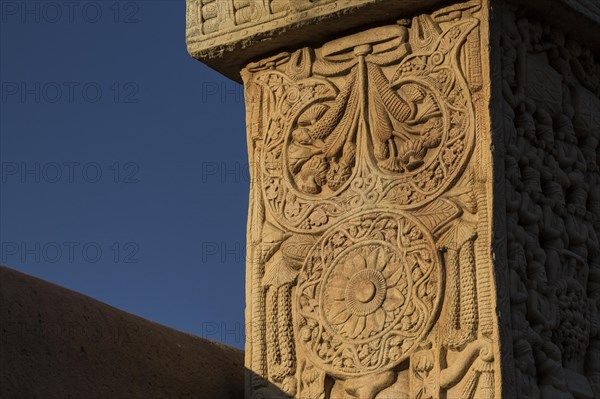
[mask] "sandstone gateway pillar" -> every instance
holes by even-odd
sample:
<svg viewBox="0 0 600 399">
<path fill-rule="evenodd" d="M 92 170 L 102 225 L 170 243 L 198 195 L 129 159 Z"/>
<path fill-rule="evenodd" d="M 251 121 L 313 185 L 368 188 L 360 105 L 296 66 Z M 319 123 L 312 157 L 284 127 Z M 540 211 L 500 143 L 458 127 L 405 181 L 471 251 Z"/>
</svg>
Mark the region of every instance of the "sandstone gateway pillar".
<svg viewBox="0 0 600 399">
<path fill-rule="evenodd" d="M 600 240 L 600 177 L 597 158 L 600 135 L 600 2 L 594 0 L 501 1 L 371 0 L 188 0 L 188 45 L 191 55 L 245 85 L 249 153 L 252 177 L 248 228 L 246 386 L 247 398 L 384 399 L 600 398 Z"/>
</svg>

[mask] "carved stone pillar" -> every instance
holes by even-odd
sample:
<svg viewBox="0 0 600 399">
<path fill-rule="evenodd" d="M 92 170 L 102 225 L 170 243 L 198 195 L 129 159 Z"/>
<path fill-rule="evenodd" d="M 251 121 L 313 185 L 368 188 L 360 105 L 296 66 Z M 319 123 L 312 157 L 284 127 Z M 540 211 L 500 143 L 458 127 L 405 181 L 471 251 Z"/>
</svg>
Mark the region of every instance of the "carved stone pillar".
<svg viewBox="0 0 600 399">
<path fill-rule="evenodd" d="M 235 79 L 240 71 L 245 86 L 249 156 L 252 178 L 248 230 L 247 301 L 247 398 L 415 398 L 592 398 L 600 393 L 600 351 L 598 311 L 600 199 L 596 154 L 600 132 L 599 67 L 577 41 L 567 44 L 561 30 L 523 18 L 537 6 L 530 2 L 525 10 L 499 1 L 427 2 L 372 0 L 336 1 L 228 1 L 188 0 L 188 43 L 191 54 Z M 556 0 L 556 14 L 563 10 L 566 21 L 579 12 Z"/>
</svg>

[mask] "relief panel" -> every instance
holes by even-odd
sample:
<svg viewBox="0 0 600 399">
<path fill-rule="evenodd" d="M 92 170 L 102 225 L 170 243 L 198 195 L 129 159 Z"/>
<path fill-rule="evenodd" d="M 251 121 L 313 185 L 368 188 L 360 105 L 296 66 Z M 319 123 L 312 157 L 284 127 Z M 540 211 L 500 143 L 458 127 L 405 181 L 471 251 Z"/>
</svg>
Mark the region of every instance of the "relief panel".
<svg viewBox="0 0 600 399">
<path fill-rule="evenodd" d="M 474 0 L 333 40 L 318 48 L 304 48 L 248 65 L 244 72 L 252 182 L 248 234 L 248 322 L 247 367 L 250 371 L 247 398 L 287 397 L 325 399 L 340 398 L 500 398 L 501 391 L 491 244 L 491 165 L 490 138 L 486 48 L 481 39 L 487 34 L 486 9 Z"/>
<path fill-rule="evenodd" d="M 513 398 L 600 398 L 600 338 L 599 334 L 600 260 L 598 233 L 600 226 L 600 178 L 597 153 L 600 136 L 600 65 L 592 52 L 566 36 L 552 25 L 528 18 L 518 8 L 499 8 L 498 42 L 501 79 L 501 104 L 505 177 L 502 190 L 505 194 L 507 251 L 512 332 L 512 353 L 515 369 Z"/>
</svg>

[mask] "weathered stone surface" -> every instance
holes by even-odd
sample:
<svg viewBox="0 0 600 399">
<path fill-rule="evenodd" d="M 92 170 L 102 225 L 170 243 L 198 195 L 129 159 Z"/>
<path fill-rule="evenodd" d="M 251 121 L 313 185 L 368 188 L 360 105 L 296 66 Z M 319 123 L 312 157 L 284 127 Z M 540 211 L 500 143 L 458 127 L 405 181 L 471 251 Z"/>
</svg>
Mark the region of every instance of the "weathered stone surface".
<svg viewBox="0 0 600 399">
<path fill-rule="evenodd" d="M 322 43 L 340 32 L 355 29 L 367 24 L 391 20 L 401 15 L 429 8 L 448 0 L 256 0 L 187 0 L 187 46 L 191 55 L 234 80 L 240 81 L 240 71 L 250 61 L 260 59 L 270 52 L 306 45 Z"/>
<path fill-rule="evenodd" d="M 504 374 L 507 388 L 506 397 L 527 398 L 600 398 L 600 240 L 600 177 L 598 159 L 600 132 L 600 65 L 596 53 L 582 46 L 580 37 L 565 35 L 559 21 L 536 18 L 522 9 L 497 2 L 491 43 L 495 53 L 492 74 L 496 79 L 494 121 L 498 169 L 495 202 L 500 216 L 496 221 L 497 232 L 506 244 L 499 243 L 503 250 L 497 250 L 496 269 L 507 274 L 499 282 L 500 309 L 510 316 L 502 330 L 512 332 L 505 342 Z"/>
<path fill-rule="evenodd" d="M 306 46 L 318 46 L 342 33 L 360 29 L 366 25 L 387 23 L 440 7 L 444 4 L 459 2 L 448 0 L 187 0 L 187 46 L 191 55 L 234 80 L 240 81 L 239 71 L 248 63 L 266 57 L 269 53 Z M 546 18 L 555 20 L 564 30 L 579 36 L 584 43 L 600 48 L 600 2 L 596 0 L 515 0 L 534 14 L 543 14 Z"/>
<path fill-rule="evenodd" d="M 358 8 L 352 10 L 364 28 L 347 30 L 313 20 L 314 28 L 331 29 L 304 42 L 283 30 L 273 35 L 291 41 L 262 43 L 248 30 L 248 50 L 263 55 L 242 70 L 246 93 L 248 142 L 252 177 L 248 232 L 247 301 L 247 398 L 401 398 L 458 399 L 529 398 L 600 399 L 600 151 L 600 0 L 509 1 L 473 0 L 396 13 L 380 20 Z"/>
<path fill-rule="evenodd" d="M 296 398 L 405 398 L 501 398 L 500 351 L 495 311 L 496 293 L 491 246 L 492 154 L 490 149 L 488 53 L 485 39 L 488 29 L 487 8 L 474 1 L 444 8 L 335 39 L 315 48 L 307 47 L 277 55 L 249 65 L 243 72 L 248 110 L 248 136 L 253 179 L 249 226 L 248 318 L 250 322 L 247 368 Z M 248 397 L 278 397 L 259 381 L 249 383 Z"/>
<path fill-rule="evenodd" d="M 90 398 L 143 398 L 238 399 L 243 397 L 244 376 L 243 355 L 241 351 L 171 329 L 123 312 L 82 295 L 0 266 L 0 398 Z"/>
</svg>

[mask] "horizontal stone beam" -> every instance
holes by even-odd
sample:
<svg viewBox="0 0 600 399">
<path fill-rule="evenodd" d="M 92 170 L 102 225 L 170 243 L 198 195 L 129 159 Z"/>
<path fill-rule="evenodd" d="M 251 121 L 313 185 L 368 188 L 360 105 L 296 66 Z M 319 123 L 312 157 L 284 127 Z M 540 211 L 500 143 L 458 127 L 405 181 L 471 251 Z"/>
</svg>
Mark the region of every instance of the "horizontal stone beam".
<svg viewBox="0 0 600 399">
<path fill-rule="evenodd" d="M 246 64 L 271 52 L 324 42 L 340 32 L 349 31 L 370 24 L 393 20 L 400 15 L 426 10 L 449 1 L 442 0 L 278 0 L 187 0 L 187 46 L 191 55 L 216 70 L 236 81 L 241 82 L 240 71 Z"/>
<path fill-rule="evenodd" d="M 332 38 L 364 27 L 386 22 L 394 22 L 399 18 L 433 10 L 445 4 L 460 3 L 460 1 L 438 0 L 225 0 L 187 0 L 187 24 L 186 35 L 188 50 L 193 57 L 230 78 L 241 83 L 240 71 L 250 62 L 266 57 L 273 53 L 305 46 L 315 46 Z M 600 49 L 600 0 L 517 0 L 513 2 L 524 7 L 534 14 L 555 21 L 564 31 L 581 37 L 582 44 L 592 48 Z"/>
</svg>

